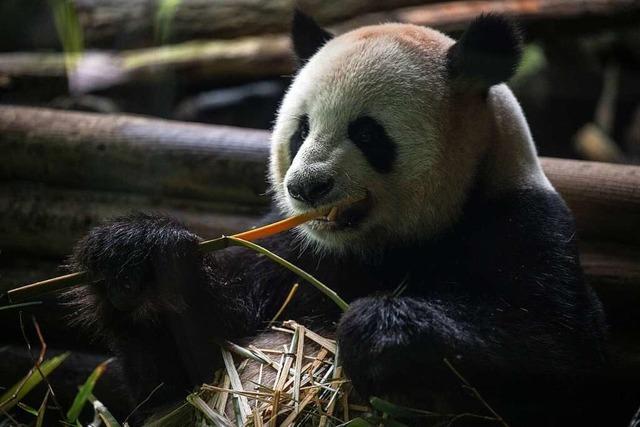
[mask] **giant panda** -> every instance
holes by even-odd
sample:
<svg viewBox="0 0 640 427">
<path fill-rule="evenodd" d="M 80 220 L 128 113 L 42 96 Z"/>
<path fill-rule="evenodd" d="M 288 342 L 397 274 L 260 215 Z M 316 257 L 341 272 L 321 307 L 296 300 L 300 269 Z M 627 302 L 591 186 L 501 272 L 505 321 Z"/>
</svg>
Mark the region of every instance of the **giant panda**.
<svg viewBox="0 0 640 427">
<path fill-rule="evenodd" d="M 346 372 L 360 397 L 378 396 L 430 410 L 436 405 L 452 412 L 469 410 L 470 400 L 443 361 L 449 360 L 504 418 L 520 425 L 560 425 L 584 409 L 577 403 L 583 381 L 605 364 L 603 316 L 599 301 L 583 280 L 576 244 L 576 231 L 570 211 L 543 173 L 524 114 L 507 85 L 522 55 L 519 31 L 506 18 L 489 14 L 476 18 L 457 41 L 431 28 L 392 23 L 363 27 L 335 37 L 299 11 L 294 12 L 292 40 L 299 68 L 280 107 L 273 131 L 268 178 L 273 199 L 273 212 L 266 220 L 341 205 L 332 216 L 311 221 L 291 231 L 262 241 L 263 245 L 319 278 L 351 304 L 345 314 L 311 286 L 302 286 L 283 316 L 335 335 Z M 140 401 L 161 382 L 150 409 L 183 398 L 191 387 L 208 380 L 220 358 L 216 341 L 262 339 L 264 329 L 298 277 L 241 247 L 202 256 L 197 247 L 200 238 L 171 217 L 138 214 L 114 220 L 94 229 L 75 247 L 71 265 L 75 270 L 86 270 L 96 280 L 68 295 L 76 321 L 105 340 L 123 363 L 133 398 Z M 344 208 L 341 200 L 358 200 Z"/>
</svg>

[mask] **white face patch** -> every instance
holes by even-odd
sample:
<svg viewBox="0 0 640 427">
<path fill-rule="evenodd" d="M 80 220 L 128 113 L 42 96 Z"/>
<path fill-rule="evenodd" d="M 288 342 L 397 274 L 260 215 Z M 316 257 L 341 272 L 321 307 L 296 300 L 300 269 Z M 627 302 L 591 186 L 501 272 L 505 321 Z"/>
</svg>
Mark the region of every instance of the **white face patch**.
<svg viewBox="0 0 640 427">
<path fill-rule="evenodd" d="M 285 215 L 299 214 L 315 208 L 333 206 L 346 199 L 363 200 L 351 209 L 340 210 L 336 222 L 312 221 L 298 228 L 304 241 L 319 250 L 368 253 L 381 248 L 423 239 L 440 231 L 458 218 L 479 162 L 490 138 L 490 118 L 486 104 L 480 97 L 465 99 L 451 93 L 447 73 L 447 49 L 455 42 L 443 34 L 426 28 L 402 24 L 387 24 L 362 28 L 333 39 L 320 49 L 299 72 L 282 102 L 272 136 L 270 167 L 270 183 L 277 205 Z"/>
</svg>

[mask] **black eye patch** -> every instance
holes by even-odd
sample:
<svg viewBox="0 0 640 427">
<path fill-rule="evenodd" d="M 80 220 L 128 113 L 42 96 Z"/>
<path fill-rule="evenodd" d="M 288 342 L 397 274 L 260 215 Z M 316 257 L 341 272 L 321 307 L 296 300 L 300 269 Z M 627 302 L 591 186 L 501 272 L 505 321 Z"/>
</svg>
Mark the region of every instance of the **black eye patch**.
<svg viewBox="0 0 640 427">
<path fill-rule="evenodd" d="M 304 141 L 307 137 L 309 133 L 309 122 L 308 117 L 309 116 L 305 115 L 299 118 L 299 123 L 297 129 L 291 137 L 289 143 L 289 148 L 290 160 L 292 162 Z"/>
<path fill-rule="evenodd" d="M 396 147 L 394 143 L 387 134 L 383 126 L 373 118 L 368 116 L 363 116 L 349 123 L 348 130 L 348 137 L 362 152 L 367 160 L 375 170 L 381 173 L 387 173 L 391 171 L 393 163 L 396 157 Z"/>
</svg>

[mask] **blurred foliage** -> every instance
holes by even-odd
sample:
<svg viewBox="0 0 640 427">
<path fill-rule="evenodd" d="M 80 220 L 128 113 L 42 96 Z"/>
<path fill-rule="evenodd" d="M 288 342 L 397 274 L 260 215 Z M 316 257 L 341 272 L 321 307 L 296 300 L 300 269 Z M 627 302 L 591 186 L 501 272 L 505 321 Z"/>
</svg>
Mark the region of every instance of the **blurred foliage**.
<svg viewBox="0 0 640 427">
<path fill-rule="evenodd" d="M 72 69 L 76 61 L 78 60 L 84 49 L 84 41 L 82 28 L 78 19 L 74 4 L 71 0 L 48 0 L 52 10 L 56 29 L 65 53 L 65 59 L 67 70 Z"/>
<path fill-rule="evenodd" d="M 176 12 L 182 1 L 183 0 L 158 0 L 158 8 L 155 16 L 154 37 L 157 43 L 162 44 L 166 43 L 169 39 L 171 34 L 171 24 Z"/>
<path fill-rule="evenodd" d="M 521 62 L 516 73 L 510 81 L 511 84 L 516 86 L 522 83 L 530 77 L 540 73 L 547 65 L 547 61 L 542 47 L 537 44 L 530 44 L 525 46 Z"/>
</svg>

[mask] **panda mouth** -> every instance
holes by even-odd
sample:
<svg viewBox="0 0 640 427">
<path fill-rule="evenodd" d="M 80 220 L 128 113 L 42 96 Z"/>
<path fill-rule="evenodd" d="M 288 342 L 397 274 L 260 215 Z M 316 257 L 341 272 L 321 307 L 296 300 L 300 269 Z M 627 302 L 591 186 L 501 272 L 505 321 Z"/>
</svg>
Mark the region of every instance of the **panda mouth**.
<svg viewBox="0 0 640 427">
<path fill-rule="evenodd" d="M 309 223 L 314 229 L 337 230 L 339 229 L 354 228 L 364 220 L 371 208 L 371 200 L 368 191 L 365 196 L 356 200 L 348 199 L 329 208 L 327 208 L 325 216 L 319 217 Z"/>
</svg>

